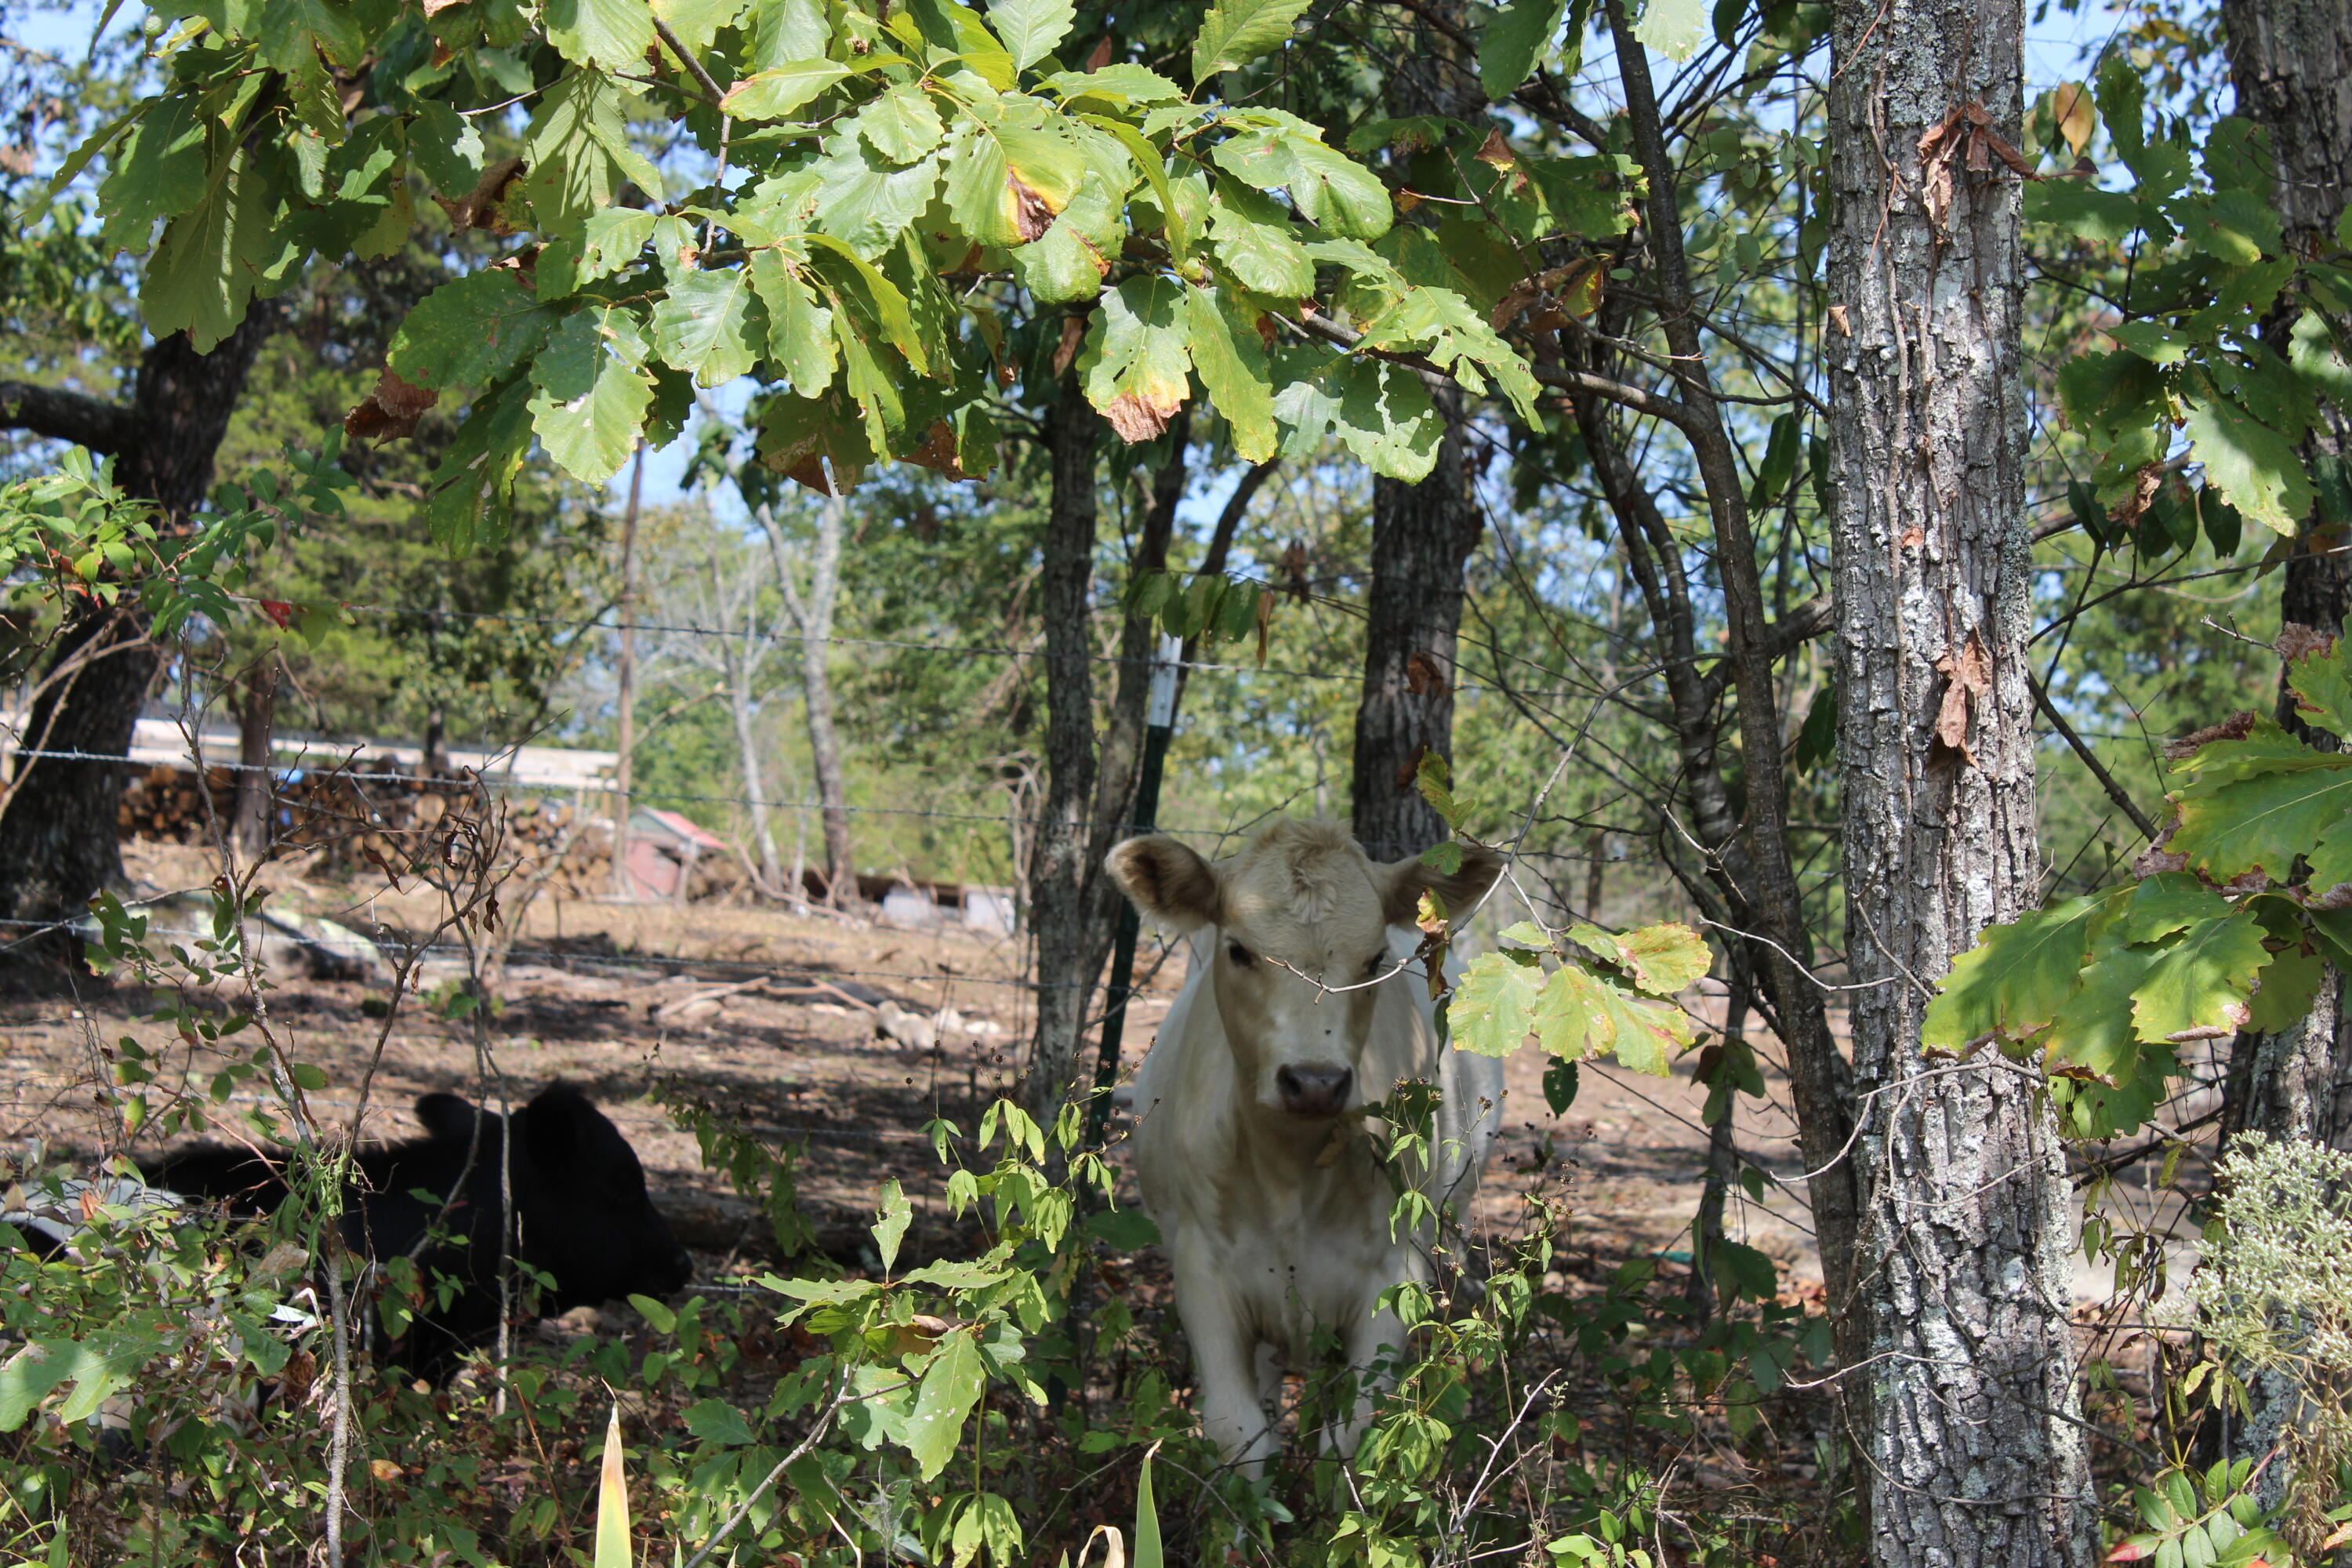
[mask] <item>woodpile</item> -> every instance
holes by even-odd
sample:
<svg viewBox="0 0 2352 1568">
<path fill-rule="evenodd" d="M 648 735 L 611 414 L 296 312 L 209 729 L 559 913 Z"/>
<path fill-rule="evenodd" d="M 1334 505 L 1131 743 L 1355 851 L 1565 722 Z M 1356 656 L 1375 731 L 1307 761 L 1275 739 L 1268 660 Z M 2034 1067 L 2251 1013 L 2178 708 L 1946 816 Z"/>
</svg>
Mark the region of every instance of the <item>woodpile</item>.
<svg viewBox="0 0 2352 1568">
<path fill-rule="evenodd" d="M 515 862 L 517 879 L 541 880 L 547 894 L 559 899 L 600 898 L 613 892 L 612 822 L 593 805 L 584 816 L 572 801 L 502 798 L 463 781 L 405 778 L 395 760 L 388 757 L 278 782 L 273 803 L 273 842 L 279 848 L 318 850 L 318 870 L 330 876 L 404 871 L 452 832 L 503 831 L 502 853 Z M 201 783 L 192 769 L 159 765 L 130 781 L 117 813 L 122 837 L 187 844 L 203 843 L 230 820 L 236 785 L 235 770 L 214 766 Z M 689 900 L 724 897 L 745 889 L 745 872 L 731 857 L 716 853 L 700 856 L 690 868 L 684 896 Z"/>
</svg>

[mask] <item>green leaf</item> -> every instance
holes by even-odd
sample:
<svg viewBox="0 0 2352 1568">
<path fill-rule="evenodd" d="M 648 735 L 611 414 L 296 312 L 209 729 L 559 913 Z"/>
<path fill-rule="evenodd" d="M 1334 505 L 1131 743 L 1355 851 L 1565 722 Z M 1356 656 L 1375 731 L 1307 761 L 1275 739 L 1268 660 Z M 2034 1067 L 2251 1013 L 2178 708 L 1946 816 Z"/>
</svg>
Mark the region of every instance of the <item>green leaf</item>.
<svg viewBox="0 0 2352 1568">
<path fill-rule="evenodd" d="M 911 1222 L 911 1205 L 905 1196 L 896 1177 L 886 1179 L 881 1187 L 878 1217 L 871 1228 L 883 1271 L 887 1275 L 893 1268 L 905 1235 Z"/>
<path fill-rule="evenodd" d="M 745 0 L 652 0 L 653 14 L 667 25 L 689 52 L 698 56 L 710 48 L 719 30 L 733 24 L 744 9 Z"/>
<path fill-rule="evenodd" d="M 664 363 L 693 376 L 699 386 L 717 386 L 750 372 L 757 358 L 752 331 L 754 299 L 748 268 L 690 272 L 673 284 L 667 296 L 656 304 L 650 320 L 655 347 Z"/>
<path fill-rule="evenodd" d="M 1297 19 L 1306 9 L 1307 0 L 1216 0 L 1203 18 L 1193 46 L 1192 63 L 1196 88 L 1215 74 L 1241 67 L 1288 41 Z"/>
<path fill-rule="evenodd" d="M 1712 954 L 1703 937 L 1681 922 L 1666 921 L 1627 931 L 1615 939 L 1619 952 L 1637 988 L 1656 996 L 1673 996 L 1705 975 L 1712 964 Z"/>
<path fill-rule="evenodd" d="M 2153 946 L 2123 946 L 2109 950 L 2080 972 L 2080 988 L 2057 1010 L 2043 1042 L 2053 1065 L 2078 1067 L 2118 1086 L 2135 1080 L 2143 1047 L 2133 1026 L 2132 997 L 2158 954 Z"/>
<path fill-rule="evenodd" d="M 894 86 L 869 103 L 852 121 L 859 134 L 877 153 L 893 163 L 907 164 L 936 149 L 946 134 L 940 115 L 921 89 L 910 83 Z"/>
<path fill-rule="evenodd" d="M 1564 963 L 1553 972 L 1534 1005 L 1533 1024 L 1540 1047 L 1551 1055 L 1572 1060 L 1583 1057 L 1612 1053 L 1622 1066 L 1661 1077 L 1669 1071 L 1672 1053 L 1692 1045 L 1695 1036 L 1690 1022 L 1678 1007 L 1638 997 L 1575 963 Z"/>
<path fill-rule="evenodd" d="M 681 1414 L 688 1429 L 704 1442 L 727 1447 L 745 1447 L 755 1441 L 755 1436 L 737 1407 L 717 1398 L 707 1398 L 686 1408 Z"/>
<path fill-rule="evenodd" d="M 2264 1034 L 2283 1033 L 2306 1017 L 2325 973 L 2325 963 L 2319 954 L 2297 946 L 2275 953 L 2262 973 L 2260 985 L 2252 999 L 2248 1030 Z"/>
<path fill-rule="evenodd" d="M 1303 300 L 1315 295 L 1315 265 L 1290 230 L 1290 219 L 1272 199 L 1246 185 L 1228 184 L 1214 194 L 1208 215 L 1212 247 L 1218 262 L 1247 290 L 1280 299 Z"/>
<path fill-rule="evenodd" d="M 1373 174 L 1339 149 L 1325 144 L 1313 126 L 1284 114 L 1279 123 L 1237 135 L 1217 144 L 1212 155 L 1219 165 L 1261 191 L 1286 190 L 1301 216 L 1335 237 L 1371 241 L 1387 233 L 1393 222 L 1393 205 L 1388 190 Z"/>
<path fill-rule="evenodd" d="M 1475 958 L 1456 986 L 1447 1012 L 1448 1033 L 1456 1048 L 1496 1058 L 1516 1053 L 1535 1026 L 1533 1009 L 1545 983 L 1541 969 L 1502 953 L 1489 952 Z"/>
<path fill-rule="evenodd" d="M 1016 69 L 1024 70 L 1052 52 L 1067 36 L 1076 19 L 1073 0 L 992 0 L 986 15 L 991 27 L 1013 55 Z"/>
<path fill-rule="evenodd" d="M 1921 1037 L 1924 1047 L 1957 1051 L 1988 1036 L 2022 1041 L 2044 1028 L 2076 989 L 2088 948 L 2092 922 L 2105 909 L 2105 896 L 2087 896 L 2068 900 L 1987 929 L 1976 947 L 1959 955 L 1927 1010 Z"/>
<path fill-rule="evenodd" d="M 387 363 L 395 374 L 415 385 L 437 392 L 461 387 L 481 387 L 501 380 L 539 350 L 554 326 L 553 312 L 540 304 L 512 269 L 486 269 L 442 285 L 412 308 L 391 342 Z"/>
<path fill-rule="evenodd" d="M 1041 237 L 1076 195 L 1088 171 L 1086 157 L 1072 136 L 1045 117 L 1045 110 L 1027 100 L 998 100 L 1001 113 L 992 120 L 975 116 L 958 129 L 946 157 L 945 199 L 965 233 L 983 246 L 1009 248 Z"/>
<path fill-rule="evenodd" d="M 746 22 L 751 43 L 750 65 L 754 72 L 782 66 L 793 60 L 824 58 L 831 43 L 831 30 L 824 0 L 752 0 Z"/>
<path fill-rule="evenodd" d="M 2242 910 L 2228 918 L 2193 925 L 2159 949 L 2134 993 L 2133 1016 L 2136 1036 L 2143 1042 L 2162 1043 L 2200 1031 L 2232 1033 L 2243 1026 L 2250 1013 L 2245 1003 L 2262 969 L 2270 961 L 2260 923 Z"/>
<path fill-rule="evenodd" d="M 544 19 L 548 40 L 572 64 L 605 70 L 644 70 L 646 51 L 656 41 L 654 14 L 646 0 L 546 0 Z"/>
<path fill-rule="evenodd" d="M 435 470 L 425 514 L 434 542 L 458 552 L 495 541 L 503 531 L 510 509 L 515 477 L 530 447 L 532 435 L 528 381 L 517 376 L 494 393 L 480 396 Z"/>
<path fill-rule="evenodd" d="M 194 203 L 168 223 L 143 275 L 140 308 L 147 327 L 159 338 L 184 329 L 199 352 L 207 352 L 233 332 L 243 318 L 266 260 L 280 247 L 271 220 L 278 194 L 257 161 L 240 150 L 213 167 Z"/>
<path fill-rule="evenodd" d="M 1101 411 L 1124 440 L 1132 442 L 1155 437 L 1190 394 L 1188 337 L 1183 286 L 1155 275 L 1130 279 L 1103 297 L 1076 363 L 1087 400 Z"/>
<path fill-rule="evenodd" d="M 1157 1226 L 1139 1208 L 1096 1211 L 1088 1215 L 1084 1229 L 1118 1252 L 1132 1252 L 1159 1242 L 1162 1238 Z"/>
<path fill-rule="evenodd" d="M 658 199 L 663 189 L 656 171 L 628 142 L 621 93 L 609 79 L 595 71 L 574 71 L 560 79 L 541 96 L 539 107 L 526 133 L 523 153 L 528 168 L 518 183 L 540 229 L 549 237 L 575 228 L 593 215 L 611 205 L 625 178 L 634 182 L 650 196 Z"/>
<path fill-rule="evenodd" d="M 1092 98 L 1120 105 L 1175 102 L 1185 97 L 1181 88 L 1165 77 L 1139 64 L 1119 61 L 1090 72 L 1060 71 L 1045 79 L 1045 85 L 1066 99 Z"/>
<path fill-rule="evenodd" d="M 622 309 L 591 308 L 565 319 L 534 363 L 530 378 L 539 394 L 530 403 L 533 428 L 552 460 L 583 483 L 601 487 L 615 474 L 635 448 L 653 395 L 652 378 L 644 370 L 646 347 L 632 316 Z"/>
<path fill-rule="evenodd" d="M 924 1482 L 935 1478 L 955 1453 L 964 1422 L 980 1397 L 983 1382 L 982 1366 L 973 1332 L 960 1330 L 948 1335 L 933 1356 L 921 1379 L 915 1408 L 906 1422 L 904 1443 Z"/>
<path fill-rule="evenodd" d="M 1532 72 L 1558 32 L 1568 0 L 1507 0 L 1485 30 L 1477 49 L 1481 84 L 1488 100 L 1506 102 Z"/>
<path fill-rule="evenodd" d="M 2167 872 L 2146 878 L 2134 889 L 2110 930 L 2115 938 L 2127 943 L 2155 942 L 2193 924 L 2228 917 L 2232 904 L 2196 877 L 2185 872 Z"/>
<path fill-rule="evenodd" d="M 1042 237 L 1011 251 L 1023 285 L 1042 304 L 1072 303 L 1095 299 L 1101 291 L 1106 270 L 1105 258 L 1074 225 L 1058 220 Z"/>
<path fill-rule="evenodd" d="M 1701 42 L 1709 36 L 1709 0 L 1649 0 L 1633 29 L 1636 39 L 1677 62 L 1687 59 Z"/>
<path fill-rule="evenodd" d="M 845 146 L 817 164 L 816 220 L 824 233 L 835 237 L 861 257 L 875 256 L 892 247 L 929 205 L 939 178 L 940 159 L 933 155 L 905 168 L 894 166 L 861 141 Z"/>
<path fill-rule="evenodd" d="M 2051 224 L 2069 235 L 2101 244 L 2116 244 L 2125 241 L 2146 226 L 2147 216 L 2139 200 L 2130 194 L 2103 190 L 2080 178 L 2060 177 L 2026 183 L 2022 213 L 2027 222 Z"/>
<path fill-rule="evenodd" d="M 2286 664 L 2286 679 L 2298 699 L 2298 709 L 2315 726 L 2341 736 L 2352 736 L 2352 663 L 2347 663 L 2347 652 L 2352 652 L 2352 646 L 2340 637 L 2325 652 L 2305 655 Z"/>
<path fill-rule="evenodd" d="M 2225 882 L 2258 868 L 2274 881 L 2286 882 L 2298 855 L 2315 855 L 2320 843 L 2352 813 L 2352 757 L 2343 757 L 2332 766 L 2260 774 L 2183 799 L 2179 807 L 2180 827 L 2166 847 L 2216 882 Z"/>
<path fill-rule="evenodd" d="M 143 115 L 100 189 L 99 212 L 103 216 L 102 242 L 110 247 L 144 250 L 155 222 L 187 211 L 205 196 L 208 162 L 205 118 L 194 93 L 180 91 L 157 99 Z"/>
<path fill-rule="evenodd" d="M 1301 354 L 1316 355 L 1318 350 L 1285 351 L 1275 405 L 1276 417 L 1290 430 L 1283 450 L 1291 455 L 1308 458 L 1334 435 L 1379 475 L 1416 483 L 1433 468 L 1444 426 L 1423 385 L 1413 372 L 1359 355 L 1330 356 L 1309 374 L 1297 374 Z"/>
<path fill-rule="evenodd" d="M 1542 1079 L 1542 1090 L 1548 1107 L 1555 1117 L 1563 1116 L 1572 1105 L 1580 1089 L 1580 1068 L 1577 1061 L 1555 1056 L 1549 1058 Z"/>
<path fill-rule="evenodd" d="M 1187 337 L 1190 356 L 1213 405 L 1230 426 L 1235 451 L 1244 461 L 1260 462 L 1274 456 L 1280 444 L 1271 384 L 1271 372 L 1265 346 L 1248 318 L 1255 314 L 1223 290 L 1186 289 Z"/>
<path fill-rule="evenodd" d="M 769 357 L 797 394 L 807 399 L 821 395 L 830 384 L 835 365 L 832 311 L 779 249 L 754 251 L 749 268 L 751 282 L 767 310 Z"/>
<path fill-rule="evenodd" d="M 2196 458 L 2205 465 L 2206 480 L 2249 518 L 2284 536 L 2292 536 L 2313 503 L 2314 490 L 2292 441 L 2225 395 L 2214 392 L 2188 405 L 2185 428 Z"/>
<path fill-rule="evenodd" d="M 790 116 L 830 88 L 855 73 L 849 68 L 822 57 L 791 61 L 755 73 L 736 82 L 721 99 L 722 111 L 735 118 L 751 121 L 778 120 Z"/>
</svg>

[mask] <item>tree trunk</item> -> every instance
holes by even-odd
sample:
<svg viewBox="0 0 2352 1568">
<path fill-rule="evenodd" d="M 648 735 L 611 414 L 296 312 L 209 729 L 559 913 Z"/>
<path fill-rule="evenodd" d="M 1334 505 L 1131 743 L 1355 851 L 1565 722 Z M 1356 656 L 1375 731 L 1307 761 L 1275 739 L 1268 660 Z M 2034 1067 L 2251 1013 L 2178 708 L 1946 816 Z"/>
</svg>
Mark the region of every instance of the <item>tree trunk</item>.
<svg viewBox="0 0 2352 1568">
<path fill-rule="evenodd" d="M 2329 248 L 2352 182 L 2352 100 L 2342 89 L 2352 73 L 2352 5 L 2341 0 L 2223 0 L 2221 21 L 2239 113 L 2266 130 L 2276 163 L 2276 200 L 2286 253 L 2304 257 Z M 2352 1148 L 2352 1032 L 2344 1015 L 2344 978 L 2330 965 L 2301 1026 L 2273 1036 L 2241 1034 L 2232 1042 L 2223 1096 L 2222 1142 L 2246 1131 Z M 2352 563 L 2340 531 L 2324 529 L 2315 516 L 2302 528 L 2282 574 L 2281 621 L 2340 634 L 2352 605 Z M 2249 1380 L 2249 1411 L 2242 1422 L 2222 1412 L 2218 1435 L 2229 1458 L 2260 1459 L 2272 1449 L 2302 1399 L 2294 1380 L 2274 1372 Z M 2352 419 L 2331 400 L 2321 399 L 2319 425 L 2305 440 L 2301 457 L 2310 469 L 2352 452 Z M 2278 716 L 2281 724 L 2322 750 L 2339 750 L 2342 739 L 2307 724 L 2281 673 Z M 2274 351 L 2285 353 L 2296 311 L 2281 308 L 2264 323 L 2263 337 Z M 2263 1469 L 2260 1499 L 2274 1504 L 2290 1478 L 2282 1463 Z"/>
<path fill-rule="evenodd" d="M 1415 855 L 1448 836 L 1446 826 L 1416 788 L 1416 773 L 1424 752 L 1450 759 L 1457 637 L 1462 611 L 1465 564 L 1483 529 L 1475 502 L 1462 396 L 1449 389 L 1433 395 L 1445 431 L 1433 471 L 1416 484 L 1377 477 L 1373 490 L 1371 563 L 1363 683 L 1355 725 L 1350 792 L 1353 833 L 1374 859 L 1391 860 Z M 1462 54 L 1459 0 L 1430 0 L 1430 16 L 1407 24 L 1386 94 L 1392 115 L 1468 117 L 1484 106 L 1475 70 Z"/>
<path fill-rule="evenodd" d="M 1356 837 L 1374 859 L 1393 860 L 1416 854 L 1448 836 L 1444 824 L 1415 786 L 1419 761 L 1425 752 L 1450 758 L 1465 565 L 1480 535 L 1482 521 L 1472 497 L 1460 396 L 1450 391 L 1435 395 L 1446 426 L 1435 468 L 1417 485 L 1376 479 L 1374 489 L 1372 554 L 1363 686 L 1356 720 L 1350 803 Z"/>
<path fill-rule="evenodd" d="M 239 763 L 230 830 L 240 859 L 249 864 L 265 855 L 270 841 L 274 804 L 273 737 L 278 692 L 278 668 L 275 655 L 257 658 L 247 670 L 237 713 L 239 723 Z"/>
<path fill-rule="evenodd" d="M 1870 1362 L 1860 1432 L 1873 1563 L 2081 1565 L 2095 1557 L 2095 1517 L 2069 1333 L 2072 1237 L 2063 1148 L 2037 1076 L 1989 1049 L 1962 1062 L 1923 1056 L 1919 1030 L 1930 987 L 1986 926 L 2032 906 L 2038 871 L 2023 460 L 2027 434 L 2020 365 L 2020 184 L 1999 161 L 1969 156 L 1960 109 L 1980 103 L 2012 145 L 2021 119 L 2022 0 L 1843 0 L 1837 8 L 1830 119 L 1834 202 L 1827 291 L 1843 314 L 1829 341 L 1841 751 L 1854 1068 L 1863 1110 L 1855 1155 L 1865 1194 L 1854 1264 Z"/>
<path fill-rule="evenodd" d="M 782 531 L 767 507 L 758 512 L 778 573 L 780 591 L 800 637 L 800 669 L 806 726 L 820 809 L 826 859 L 826 903 L 834 908 L 859 901 L 845 796 L 845 784 L 829 671 L 829 648 L 838 595 L 839 566 L 846 520 L 845 502 L 835 497 L 820 506 L 806 592 L 800 589 Z"/>
<path fill-rule="evenodd" d="M 616 693 L 616 753 L 612 827 L 613 896 L 622 902 L 636 900 L 637 886 L 628 864 L 635 742 L 635 531 L 640 508 L 646 447 L 641 437 L 637 445 L 623 522 L 619 584 L 615 605 L 619 625 Z"/>
<path fill-rule="evenodd" d="M 162 339 L 145 350 L 129 408 L 61 393 L 23 399 L 0 387 L 0 423 L 55 438 L 89 443 L 115 457 L 115 480 L 126 493 L 155 501 L 165 531 L 184 529 L 212 485 L 214 459 L 259 345 L 275 323 L 275 310 L 257 303 L 238 330 L 208 353 L 197 353 L 184 332 Z M 127 765 L 70 757 L 21 756 L 0 803 L 0 963 L 61 960 L 70 952 L 56 927 L 80 916 L 92 894 L 122 877 L 116 817 Z M 89 605 L 71 614 L 38 683 L 27 719 L 24 750 L 124 755 L 160 660 L 140 612 L 127 604 L 114 607 Z"/>
<path fill-rule="evenodd" d="M 1073 1083 L 1088 991 L 1102 957 L 1090 928 L 1088 894 L 1095 871 L 1089 821 L 1097 785 L 1093 700 L 1090 600 L 1097 528 L 1095 448 L 1101 418 L 1085 400 L 1074 376 L 1065 376 L 1047 418 L 1050 489 L 1040 577 L 1040 613 L 1045 631 L 1047 721 L 1045 786 L 1031 852 L 1031 921 L 1036 953 L 1037 1014 L 1025 1099 L 1041 1121 L 1050 1121 Z"/>
</svg>

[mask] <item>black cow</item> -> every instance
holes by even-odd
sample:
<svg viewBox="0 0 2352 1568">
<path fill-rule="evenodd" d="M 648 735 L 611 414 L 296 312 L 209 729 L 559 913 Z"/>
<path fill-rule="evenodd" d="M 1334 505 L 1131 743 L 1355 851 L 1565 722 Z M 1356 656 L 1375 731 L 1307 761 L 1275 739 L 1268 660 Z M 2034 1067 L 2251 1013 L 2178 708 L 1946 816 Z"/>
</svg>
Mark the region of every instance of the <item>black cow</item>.
<svg viewBox="0 0 2352 1568">
<path fill-rule="evenodd" d="M 691 1264 L 647 1195 L 642 1164 L 617 1128 L 576 1088 L 558 1081 L 518 1111 L 509 1173 L 517 1224 L 500 1226 L 503 1120 L 446 1092 L 425 1095 L 415 1109 L 425 1138 L 362 1150 L 341 1219 L 345 1245 L 377 1260 L 414 1254 L 425 1285 L 427 1300 L 409 1330 L 385 1352 L 388 1360 L 429 1377 L 446 1373 L 457 1353 L 494 1335 L 499 1309 L 497 1271 L 502 1236 L 520 1261 L 552 1278 L 552 1290 L 540 1292 L 539 1309 L 550 1314 L 631 1294 L 667 1295 L 686 1285 Z M 145 1167 L 150 1183 L 187 1196 L 227 1200 L 235 1212 L 272 1212 L 289 1195 L 277 1162 L 240 1150 L 201 1145 Z M 432 1289 L 436 1274 L 461 1281 L 463 1289 L 444 1307 Z"/>
</svg>

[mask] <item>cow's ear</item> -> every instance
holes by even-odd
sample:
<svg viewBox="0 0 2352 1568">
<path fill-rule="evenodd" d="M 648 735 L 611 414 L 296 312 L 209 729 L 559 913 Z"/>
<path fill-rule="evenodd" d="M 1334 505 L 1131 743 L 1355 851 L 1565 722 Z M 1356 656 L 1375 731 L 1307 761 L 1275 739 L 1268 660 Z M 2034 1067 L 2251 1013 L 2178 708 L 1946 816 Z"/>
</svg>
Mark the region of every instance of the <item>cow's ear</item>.
<svg viewBox="0 0 2352 1568">
<path fill-rule="evenodd" d="M 561 1168 L 577 1160 L 589 1142 L 592 1120 L 601 1120 L 601 1115 L 578 1089 L 560 1081 L 546 1088 L 525 1107 L 522 1115 L 521 1141 L 530 1158 L 542 1169 Z"/>
<path fill-rule="evenodd" d="M 434 1092 L 423 1096 L 415 1102 L 415 1112 L 417 1121 L 432 1138 L 446 1140 L 470 1140 L 473 1134 L 478 1113 L 473 1105 L 458 1096 L 444 1092 Z"/>
<path fill-rule="evenodd" d="M 1411 926 L 1416 923 L 1419 902 L 1423 890 L 1434 893 L 1449 915 L 1457 917 L 1467 912 L 1492 887 L 1503 870 L 1506 859 L 1497 850 L 1465 842 L 1460 844 L 1461 860 L 1458 868 L 1447 874 L 1422 863 L 1417 858 L 1391 864 L 1383 913 L 1390 925 Z"/>
<path fill-rule="evenodd" d="M 1108 856 L 1108 868 L 1115 882 L 1142 912 L 1181 932 L 1221 921 L 1222 895 L 1213 867 L 1190 847 L 1163 835 L 1130 838 L 1118 846 Z"/>
</svg>

